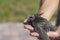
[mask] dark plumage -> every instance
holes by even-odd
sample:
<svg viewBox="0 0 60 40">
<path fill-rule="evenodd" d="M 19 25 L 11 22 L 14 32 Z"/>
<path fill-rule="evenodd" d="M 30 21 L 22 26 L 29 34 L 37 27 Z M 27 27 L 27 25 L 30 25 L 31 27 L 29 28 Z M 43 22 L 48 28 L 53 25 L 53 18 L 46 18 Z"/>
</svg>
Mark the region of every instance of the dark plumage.
<svg viewBox="0 0 60 40">
<path fill-rule="evenodd" d="M 42 37 L 42 40 L 50 40 L 49 37 L 48 37 L 46 32 L 51 31 L 55 31 L 57 28 L 52 25 L 49 21 L 44 18 L 43 18 L 39 15 L 37 14 L 35 14 L 28 17 L 28 22 L 34 29 L 38 34 L 39 32 L 40 37 Z"/>
</svg>

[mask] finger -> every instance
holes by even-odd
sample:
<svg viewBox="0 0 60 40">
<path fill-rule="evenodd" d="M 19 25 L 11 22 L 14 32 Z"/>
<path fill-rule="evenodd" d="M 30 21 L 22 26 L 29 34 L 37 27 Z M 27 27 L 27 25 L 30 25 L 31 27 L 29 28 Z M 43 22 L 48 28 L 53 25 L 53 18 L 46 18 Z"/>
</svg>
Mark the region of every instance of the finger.
<svg viewBox="0 0 60 40">
<path fill-rule="evenodd" d="M 59 37 L 58 33 L 56 32 L 48 32 L 47 35 L 52 38 L 56 38 Z"/>
<path fill-rule="evenodd" d="M 24 28 L 30 30 L 30 31 L 34 31 L 34 28 L 30 25 L 24 25 Z"/>
<path fill-rule="evenodd" d="M 34 32 L 30 33 L 31 36 L 36 37 L 40 40 L 42 40 L 42 39 L 37 32 Z"/>
<path fill-rule="evenodd" d="M 39 34 L 37 32 L 33 32 L 31 33 L 30 34 L 30 35 L 35 37 L 39 37 Z"/>
</svg>

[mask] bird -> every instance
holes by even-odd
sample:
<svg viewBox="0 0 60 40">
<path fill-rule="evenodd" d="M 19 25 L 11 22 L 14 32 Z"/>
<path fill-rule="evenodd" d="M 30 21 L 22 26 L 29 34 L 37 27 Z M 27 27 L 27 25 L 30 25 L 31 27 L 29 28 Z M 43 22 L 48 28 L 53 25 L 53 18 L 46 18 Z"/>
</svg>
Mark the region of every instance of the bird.
<svg viewBox="0 0 60 40">
<path fill-rule="evenodd" d="M 52 31 L 56 31 L 57 29 L 57 27 L 51 24 L 50 21 L 49 21 L 46 19 L 42 17 L 40 17 L 42 16 L 38 14 L 34 14 L 27 17 L 28 21 L 27 19 L 28 24 L 32 26 L 37 33 L 39 33 L 39 35 L 42 39 L 43 40 L 50 40 L 50 39 L 47 34 L 47 32 Z"/>
</svg>

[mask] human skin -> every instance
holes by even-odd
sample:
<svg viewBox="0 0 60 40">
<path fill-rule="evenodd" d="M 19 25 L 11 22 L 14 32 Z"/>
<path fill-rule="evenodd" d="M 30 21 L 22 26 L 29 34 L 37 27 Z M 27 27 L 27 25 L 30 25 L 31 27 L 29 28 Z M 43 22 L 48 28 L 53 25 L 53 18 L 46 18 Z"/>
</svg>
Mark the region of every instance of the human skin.
<svg viewBox="0 0 60 40">
<path fill-rule="evenodd" d="M 39 10 L 38 13 L 39 14 L 43 13 L 44 14 L 40 16 L 48 20 L 49 21 L 57 9 L 58 8 L 59 0 L 42 0 L 42 5 L 41 5 Z M 30 35 L 33 36 L 37 37 L 38 38 L 39 36 L 39 40 L 41 40 L 38 33 L 34 31 L 34 28 L 30 25 L 27 24 L 27 18 L 24 22 L 24 28 L 25 28 L 29 30 L 30 30 Z M 60 30 L 59 32 L 60 29 L 57 28 L 56 32 L 51 31 L 47 32 L 47 34 L 51 39 L 52 40 L 55 38 L 59 37 L 60 35 Z"/>
<path fill-rule="evenodd" d="M 38 12 L 39 14 L 43 13 L 43 15 L 40 15 L 43 17 L 47 19 L 48 20 L 50 20 L 52 16 L 53 16 L 55 12 L 58 8 L 59 4 L 59 0 L 42 0 L 42 3 Z"/>
<path fill-rule="evenodd" d="M 34 28 L 30 25 L 27 24 L 27 18 L 24 22 L 24 28 L 30 30 L 30 35 L 35 37 L 40 38 L 39 35 L 38 33 L 34 31 Z M 52 40 L 59 37 L 60 35 L 60 30 L 59 32 L 60 29 L 58 29 L 54 32 L 55 31 L 51 31 L 47 32 L 47 34 L 50 38 Z M 40 40 L 42 39 L 38 39 Z"/>
</svg>

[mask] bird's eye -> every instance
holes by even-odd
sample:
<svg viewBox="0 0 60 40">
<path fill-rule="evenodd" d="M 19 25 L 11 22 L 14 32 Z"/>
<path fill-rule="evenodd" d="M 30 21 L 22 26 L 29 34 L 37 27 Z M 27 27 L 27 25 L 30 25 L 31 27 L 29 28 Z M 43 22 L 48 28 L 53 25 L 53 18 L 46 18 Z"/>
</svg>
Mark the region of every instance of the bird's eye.
<svg viewBox="0 0 60 40">
<path fill-rule="evenodd" d="M 32 18 L 31 16 L 30 18 Z"/>
</svg>

